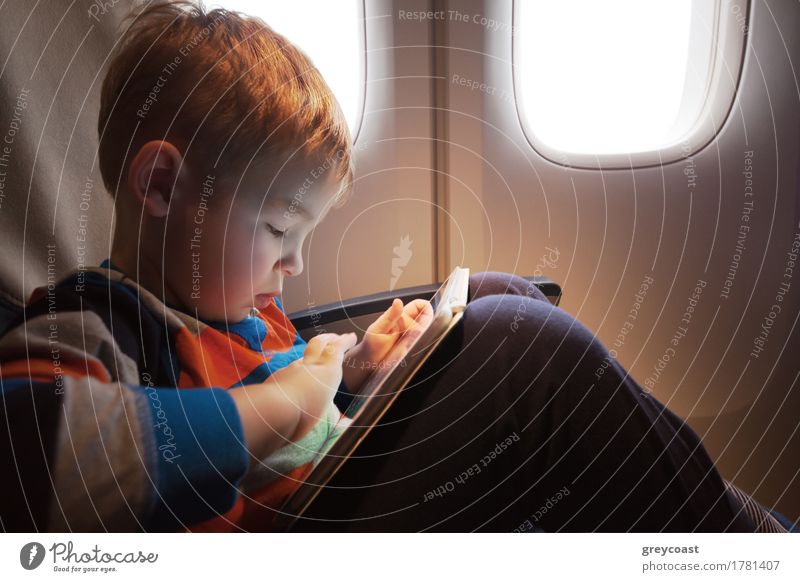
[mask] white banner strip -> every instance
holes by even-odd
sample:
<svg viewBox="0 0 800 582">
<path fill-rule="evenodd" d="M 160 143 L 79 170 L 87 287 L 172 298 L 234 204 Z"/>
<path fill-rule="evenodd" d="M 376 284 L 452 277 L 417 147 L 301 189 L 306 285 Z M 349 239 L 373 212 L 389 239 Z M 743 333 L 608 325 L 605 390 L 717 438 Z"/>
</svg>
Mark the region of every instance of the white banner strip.
<svg viewBox="0 0 800 582">
<path fill-rule="evenodd" d="M 0 539 L 0 574 L 3 580 L 150 580 L 185 579 L 193 575 L 227 582 L 254 578 L 269 581 L 307 580 L 319 576 L 327 582 L 437 580 L 537 580 L 572 579 L 625 581 L 630 580 L 800 580 L 800 536 L 787 534 L 337 534 L 1 534 Z"/>
</svg>

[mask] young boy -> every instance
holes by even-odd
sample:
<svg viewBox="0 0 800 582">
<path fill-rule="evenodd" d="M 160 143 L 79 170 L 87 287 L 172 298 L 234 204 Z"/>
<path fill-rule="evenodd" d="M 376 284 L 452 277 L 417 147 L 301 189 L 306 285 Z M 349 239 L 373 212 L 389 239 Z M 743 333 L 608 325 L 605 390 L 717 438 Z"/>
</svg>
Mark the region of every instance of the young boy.
<svg viewBox="0 0 800 582">
<path fill-rule="evenodd" d="M 349 421 L 332 402 L 335 392 L 357 393 L 374 364 L 382 361 L 402 332 L 418 332 L 430 318 L 430 304 L 419 300 L 404 306 L 399 299 L 372 325 L 358 345 L 355 335 L 321 334 L 305 344 L 287 318 L 279 298 L 284 279 L 302 272 L 302 242 L 332 207 L 341 205 L 352 189 L 350 133 L 332 93 L 304 54 L 258 19 L 183 2 L 161 2 L 141 11 L 124 33 L 110 63 L 101 95 L 99 163 L 105 186 L 115 197 L 116 222 L 111 256 L 98 268 L 76 271 L 57 284 L 35 291 L 22 319 L 0 341 L 0 367 L 7 409 L 18 411 L 20 420 L 35 413 L 36 426 L 9 425 L 18 478 L 3 508 L 4 529 L 73 530 L 268 530 L 275 512 Z"/>
</svg>

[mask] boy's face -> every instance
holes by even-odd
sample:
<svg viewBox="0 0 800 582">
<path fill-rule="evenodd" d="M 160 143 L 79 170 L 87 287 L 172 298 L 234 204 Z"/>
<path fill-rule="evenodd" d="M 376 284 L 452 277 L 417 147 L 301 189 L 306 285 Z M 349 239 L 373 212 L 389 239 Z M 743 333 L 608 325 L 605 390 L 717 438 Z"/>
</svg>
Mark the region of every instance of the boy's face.
<svg viewBox="0 0 800 582">
<path fill-rule="evenodd" d="M 238 185 L 225 187 L 212 176 L 192 176 L 191 183 L 199 183 L 199 189 L 185 189 L 174 197 L 168 217 L 163 278 L 174 303 L 204 320 L 236 322 L 247 316 L 253 307 L 264 308 L 281 292 L 285 278 L 299 275 L 303 269 L 301 253 L 304 240 L 327 213 L 339 186 L 331 172 L 319 175 L 313 167 L 275 175 L 275 169 L 263 165 L 251 167 Z"/>
</svg>

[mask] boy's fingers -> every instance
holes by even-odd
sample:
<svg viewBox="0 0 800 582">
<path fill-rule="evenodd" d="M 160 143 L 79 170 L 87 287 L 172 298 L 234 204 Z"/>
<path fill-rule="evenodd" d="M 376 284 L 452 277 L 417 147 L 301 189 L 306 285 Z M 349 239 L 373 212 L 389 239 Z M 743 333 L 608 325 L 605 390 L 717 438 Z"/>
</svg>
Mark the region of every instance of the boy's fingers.
<svg viewBox="0 0 800 582">
<path fill-rule="evenodd" d="M 320 357 L 328 343 L 332 340 L 332 336 L 337 338 L 337 334 L 329 333 L 323 333 L 313 337 L 308 341 L 303 357 L 308 360 L 312 360 Z"/>
<path fill-rule="evenodd" d="M 339 335 L 328 343 L 326 347 L 326 352 L 332 355 L 343 356 L 346 351 L 354 346 L 357 341 L 357 335 L 352 331 L 351 333 Z"/>
<path fill-rule="evenodd" d="M 391 324 L 401 316 L 403 312 L 403 304 L 401 299 L 395 298 L 390 306 L 376 321 L 377 326 L 381 329 L 391 326 Z"/>
<path fill-rule="evenodd" d="M 309 340 L 304 351 L 303 356 L 303 360 L 310 361 L 318 357 L 321 352 L 322 347 L 320 341 L 316 340 L 316 336 L 310 340 Z"/>
<path fill-rule="evenodd" d="M 404 328 L 417 327 L 419 326 L 426 327 L 433 315 L 433 311 L 430 302 L 420 299 L 407 304 L 403 313 L 403 317 Z"/>
<path fill-rule="evenodd" d="M 424 317 L 433 312 L 432 307 L 429 301 L 421 299 L 416 299 L 406 305 L 403 312 L 415 319 Z"/>
<path fill-rule="evenodd" d="M 321 340 L 325 342 L 321 350 L 321 355 L 325 357 L 331 357 L 343 359 L 345 351 L 353 347 L 357 342 L 357 335 L 352 332 L 347 334 L 323 334 L 329 336 Z"/>
<path fill-rule="evenodd" d="M 372 333 L 388 333 L 396 327 L 396 323 L 403 317 L 404 310 L 403 301 L 399 298 L 395 298 L 389 308 L 380 315 L 367 329 Z"/>
</svg>

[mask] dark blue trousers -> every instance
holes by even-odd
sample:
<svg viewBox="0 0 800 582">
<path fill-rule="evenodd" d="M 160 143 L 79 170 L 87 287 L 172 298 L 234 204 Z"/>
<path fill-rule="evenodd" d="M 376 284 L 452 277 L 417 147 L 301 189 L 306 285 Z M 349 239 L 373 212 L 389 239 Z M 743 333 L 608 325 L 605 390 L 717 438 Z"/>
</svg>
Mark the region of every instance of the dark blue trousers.
<svg viewBox="0 0 800 582">
<path fill-rule="evenodd" d="M 485 271 L 470 278 L 470 300 L 462 320 L 438 348 L 386 414 L 298 522 L 295 531 L 645 531 L 754 531 L 754 525 L 731 497 L 695 431 L 637 384 L 586 327 L 562 310 L 552 306 L 538 290 L 521 277 Z"/>
</svg>

